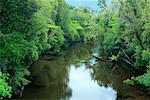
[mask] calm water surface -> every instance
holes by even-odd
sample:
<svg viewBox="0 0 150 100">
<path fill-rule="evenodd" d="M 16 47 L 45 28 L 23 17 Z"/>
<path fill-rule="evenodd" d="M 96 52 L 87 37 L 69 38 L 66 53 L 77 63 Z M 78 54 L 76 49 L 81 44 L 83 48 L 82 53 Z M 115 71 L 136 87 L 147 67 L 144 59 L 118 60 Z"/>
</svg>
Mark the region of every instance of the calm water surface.
<svg viewBox="0 0 150 100">
<path fill-rule="evenodd" d="M 61 52 L 61 56 L 57 57 L 53 57 L 45 56 L 42 57 L 31 66 L 31 76 L 33 77 L 32 81 L 30 85 L 26 87 L 21 98 L 19 99 L 41 100 L 150 100 L 150 99 L 149 95 L 145 92 L 138 89 L 134 87 L 127 86 L 122 83 L 123 80 L 131 76 L 132 75 L 129 70 L 123 69 L 122 68 L 123 65 L 116 66 L 116 69 L 112 68 L 112 64 L 108 62 L 102 62 L 100 61 L 98 62 L 91 56 L 92 54 L 96 56 L 100 55 L 104 57 L 104 53 L 102 49 L 96 44 L 85 45 L 83 44 L 76 44 L 66 49 Z M 48 58 L 53 58 L 49 61 Z"/>
</svg>

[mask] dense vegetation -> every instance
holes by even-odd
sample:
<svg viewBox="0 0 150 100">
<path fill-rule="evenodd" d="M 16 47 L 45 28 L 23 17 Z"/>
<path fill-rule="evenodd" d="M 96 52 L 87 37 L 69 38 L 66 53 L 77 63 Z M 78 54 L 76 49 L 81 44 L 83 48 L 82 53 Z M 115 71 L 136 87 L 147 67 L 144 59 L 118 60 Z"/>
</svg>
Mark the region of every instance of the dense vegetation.
<svg viewBox="0 0 150 100">
<path fill-rule="evenodd" d="M 112 0 L 110 5 L 107 4 L 107 0 L 99 0 L 98 4 L 100 8 L 98 15 L 92 12 L 93 10 L 87 7 L 80 7 L 76 8 L 67 4 L 64 0 L 0 0 L 0 98 L 10 98 L 14 94 L 18 94 L 22 90 L 21 88 L 26 85 L 30 82 L 28 78 L 30 74 L 29 67 L 34 61 L 38 59 L 40 54 L 45 51 L 48 50 L 53 53 L 58 52 L 62 47 L 66 47 L 70 45 L 75 42 L 80 42 L 78 41 L 86 42 L 90 40 L 96 39 L 97 36 L 101 36 L 102 40 L 102 45 L 104 49 L 108 52 L 110 60 L 115 61 L 123 61 L 129 64 L 127 67 L 132 67 L 132 71 L 137 70 L 141 72 L 141 76 L 132 77 L 124 82 L 132 85 L 139 84 L 148 87 L 150 86 L 150 21 L 150 0 Z"/>
<path fill-rule="evenodd" d="M 11 97 L 12 94 L 18 94 L 22 90 L 21 88 L 29 83 L 28 76 L 31 74 L 28 70 L 30 65 L 34 61 L 38 59 L 40 54 L 46 50 L 50 50 L 52 52 L 59 51 L 60 47 L 65 47 L 73 43 L 73 42 L 93 40 L 98 34 L 98 32 L 94 32 L 96 28 L 98 30 L 97 26 L 95 23 L 95 17 L 92 13 L 91 9 L 86 7 L 75 8 L 69 5 L 63 0 L 0 0 L 0 16 L 1 14 L 0 23 L 0 98 L 7 97 Z M 93 35 L 89 36 L 90 33 L 94 33 Z"/>
<path fill-rule="evenodd" d="M 111 60 L 119 61 L 123 61 L 127 63 L 128 63 L 128 68 L 132 67 L 132 71 L 138 70 L 138 73 L 140 70 L 141 74 L 142 75 L 138 76 L 134 77 L 134 76 L 130 79 L 129 79 L 124 82 L 131 85 L 138 84 L 148 87 L 150 86 L 150 35 L 150 15 L 149 17 L 150 11 L 150 1 L 148 0 L 112 0 L 111 5 L 107 5 L 107 0 L 99 0 L 99 5 L 101 9 L 101 10 L 97 18 L 97 21 L 101 29 L 101 36 L 103 37 L 103 41 L 102 44 L 105 49 L 109 54 Z"/>
</svg>

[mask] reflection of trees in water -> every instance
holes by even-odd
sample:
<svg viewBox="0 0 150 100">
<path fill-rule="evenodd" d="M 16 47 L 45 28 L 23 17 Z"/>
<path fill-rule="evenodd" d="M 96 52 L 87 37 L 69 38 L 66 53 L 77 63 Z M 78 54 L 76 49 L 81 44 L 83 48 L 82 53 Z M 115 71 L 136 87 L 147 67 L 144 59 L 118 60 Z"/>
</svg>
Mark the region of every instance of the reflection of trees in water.
<svg viewBox="0 0 150 100">
<path fill-rule="evenodd" d="M 90 46 L 85 45 L 81 44 L 77 44 L 79 45 L 75 45 L 69 48 L 63 52 L 63 55 L 68 63 L 69 64 L 74 64 L 80 62 L 82 60 L 89 58 L 90 56 L 91 51 Z"/>
<path fill-rule="evenodd" d="M 136 88 L 132 86 L 128 86 L 124 84 L 123 85 L 123 80 L 128 78 L 130 76 L 130 72 L 127 70 L 120 68 L 122 67 L 116 67 L 118 68 L 114 70 L 113 71 L 111 67 L 112 65 L 113 64 L 106 62 L 99 62 L 98 64 L 93 67 L 91 72 L 91 76 L 93 79 L 94 81 L 95 79 L 100 86 L 111 87 L 117 91 L 117 100 L 148 100 L 149 96 L 146 96 L 146 93 L 143 91 L 141 91 Z"/>
<path fill-rule="evenodd" d="M 91 47 L 83 44 L 76 44 L 78 45 L 74 45 L 60 53 L 62 54 L 62 55 L 52 60 L 40 60 L 34 63 L 31 68 L 31 74 L 33 78 L 32 84 L 24 90 L 23 98 L 38 99 L 46 99 L 55 100 L 53 99 L 62 100 L 67 100 L 72 96 L 72 92 L 71 88 L 68 87 L 69 78 L 68 74 L 69 70 L 69 67 L 67 67 L 71 64 L 75 64 L 81 61 L 81 60 L 88 59 L 90 56 L 91 51 Z"/>
<path fill-rule="evenodd" d="M 63 61 L 65 59 L 59 58 L 59 61 L 46 61 L 42 60 L 38 61 L 33 65 L 31 69 L 33 78 L 32 84 L 28 87 L 26 89 L 24 92 L 24 96 L 22 97 L 33 99 L 48 99 L 52 100 L 56 99 L 59 100 L 63 99 L 66 100 L 70 98 L 72 94 L 72 90 L 68 87 L 68 80 L 69 82 L 68 75 L 68 68 L 66 66 L 67 63 Z"/>
</svg>

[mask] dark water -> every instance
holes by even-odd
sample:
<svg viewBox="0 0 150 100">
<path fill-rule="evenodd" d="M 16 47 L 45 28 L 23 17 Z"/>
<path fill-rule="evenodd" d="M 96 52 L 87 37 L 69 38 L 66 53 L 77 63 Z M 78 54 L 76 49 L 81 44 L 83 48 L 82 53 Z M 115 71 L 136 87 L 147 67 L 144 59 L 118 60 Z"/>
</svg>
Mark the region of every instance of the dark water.
<svg viewBox="0 0 150 100">
<path fill-rule="evenodd" d="M 40 100 L 150 100 L 150 98 L 147 93 L 138 89 L 137 88 L 124 85 L 122 81 L 131 75 L 129 70 L 123 69 L 122 68 L 123 65 L 117 66 L 115 67 L 117 68 L 112 68 L 112 64 L 108 62 L 97 61 L 91 56 L 92 54 L 97 56 L 100 55 L 104 55 L 104 53 L 102 49 L 96 44 L 85 45 L 83 44 L 76 44 L 72 46 L 61 52 L 61 56 L 57 57 L 52 57 L 52 59 L 48 60 L 48 56 L 43 57 L 32 65 L 31 68 L 31 75 L 33 78 L 32 82 L 29 86 L 25 87 L 25 89 L 21 98 L 21 99 Z"/>
</svg>

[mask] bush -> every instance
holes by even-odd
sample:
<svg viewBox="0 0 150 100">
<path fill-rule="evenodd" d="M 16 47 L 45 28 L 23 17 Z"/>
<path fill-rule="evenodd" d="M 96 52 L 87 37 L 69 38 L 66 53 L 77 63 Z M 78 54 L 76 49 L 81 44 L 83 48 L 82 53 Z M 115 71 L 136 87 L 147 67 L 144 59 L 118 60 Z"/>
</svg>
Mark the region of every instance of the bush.
<svg viewBox="0 0 150 100">
<path fill-rule="evenodd" d="M 27 42 L 29 41 L 24 40 L 24 36 L 20 34 L 16 33 L 11 34 L 7 34 L 5 35 L 1 33 L 0 36 L 0 43 L 1 47 L 0 52 L 0 67 L 1 71 L 5 73 L 9 73 L 9 80 L 7 82 L 11 85 L 13 90 L 15 90 L 19 87 L 17 86 L 21 87 L 23 85 L 27 85 L 28 81 L 29 82 L 26 78 L 25 80 L 25 76 L 30 74 L 28 70 L 28 65 L 30 65 L 33 61 L 38 59 L 38 55 L 37 48 L 32 42 Z"/>
<path fill-rule="evenodd" d="M 149 72 L 147 73 L 146 73 L 140 76 L 136 77 L 136 81 L 140 84 L 145 86 L 150 87 L 150 72 Z"/>
<path fill-rule="evenodd" d="M 2 74 L 2 72 L 0 72 L 0 99 L 3 99 L 3 97 L 9 97 L 10 99 L 11 95 L 12 89 L 8 84 L 6 81 L 7 79 L 8 81 L 8 78 L 6 74 Z"/>
<path fill-rule="evenodd" d="M 64 32 L 60 29 L 61 28 L 57 26 L 55 27 L 54 27 L 50 29 L 51 33 L 48 34 L 48 44 L 49 44 L 53 47 L 51 48 L 58 47 L 59 47 L 63 45 L 64 43 Z"/>
</svg>

